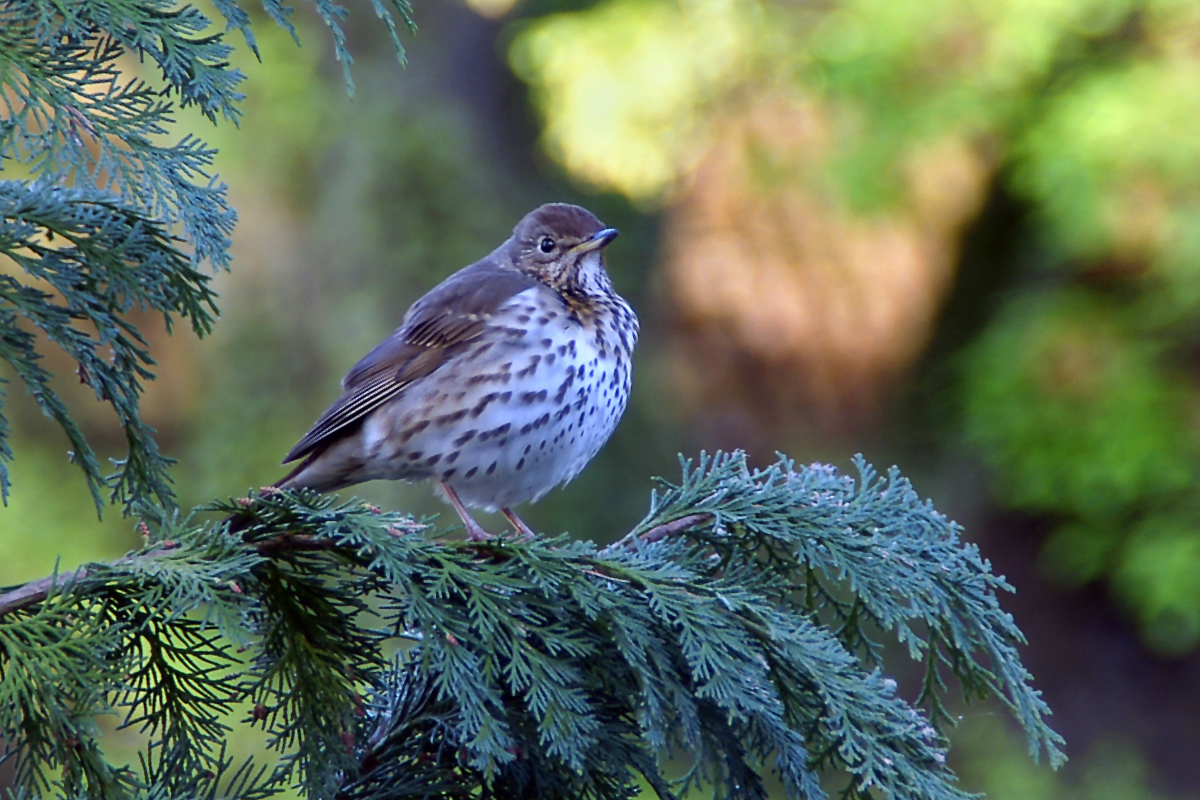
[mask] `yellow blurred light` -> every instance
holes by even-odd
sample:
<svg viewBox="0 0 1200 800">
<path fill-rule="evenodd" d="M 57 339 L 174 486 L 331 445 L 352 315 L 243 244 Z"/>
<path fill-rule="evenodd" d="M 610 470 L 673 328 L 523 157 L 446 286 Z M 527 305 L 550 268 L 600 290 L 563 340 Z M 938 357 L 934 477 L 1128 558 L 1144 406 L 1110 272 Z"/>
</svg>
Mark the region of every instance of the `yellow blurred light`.
<svg viewBox="0 0 1200 800">
<path fill-rule="evenodd" d="M 468 7 L 478 14 L 485 17 L 494 19 L 502 16 L 509 12 L 516 4 L 516 0 L 466 0 Z"/>
<path fill-rule="evenodd" d="M 610 0 L 584 12 L 558 14 L 533 23 L 515 39 L 509 58 L 516 72 L 534 87 L 536 102 L 544 118 L 543 147 L 574 176 L 596 187 L 618 191 L 639 202 L 660 199 L 695 158 L 704 106 L 743 74 L 750 44 L 753 4 L 734 0 L 697 0 L 693 2 Z"/>
</svg>

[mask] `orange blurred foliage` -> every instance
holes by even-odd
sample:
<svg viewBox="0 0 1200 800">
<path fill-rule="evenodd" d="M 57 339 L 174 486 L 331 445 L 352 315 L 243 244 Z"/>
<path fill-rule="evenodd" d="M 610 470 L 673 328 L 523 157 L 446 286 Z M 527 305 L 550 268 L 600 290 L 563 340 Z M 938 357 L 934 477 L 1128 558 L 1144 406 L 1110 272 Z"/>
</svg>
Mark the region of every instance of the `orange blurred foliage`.
<svg viewBox="0 0 1200 800">
<path fill-rule="evenodd" d="M 774 92 L 759 97 L 716 124 L 711 146 L 667 213 L 665 262 L 674 326 L 674 377 L 693 414 L 712 417 L 732 412 L 768 424 L 801 414 L 830 432 L 846 432 L 871 421 L 890 385 L 921 352 L 952 281 L 961 231 L 978 212 L 994 167 L 981 148 L 962 136 L 947 136 L 910 155 L 904 166 L 905 194 L 894 207 L 870 216 L 850 211 L 829 191 L 821 191 L 820 171 L 834 146 L 834 111 L 810 97 Z"/>
</svg>

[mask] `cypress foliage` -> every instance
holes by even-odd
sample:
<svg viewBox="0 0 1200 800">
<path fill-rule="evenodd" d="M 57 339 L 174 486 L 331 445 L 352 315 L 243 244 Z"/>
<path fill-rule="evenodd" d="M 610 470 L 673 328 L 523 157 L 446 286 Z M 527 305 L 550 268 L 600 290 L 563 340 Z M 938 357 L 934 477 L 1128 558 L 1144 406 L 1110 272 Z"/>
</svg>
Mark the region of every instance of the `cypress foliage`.
<svg viewBox="0 0 1200 800">
<path fill-rule="evenodd" d="M 11 0 L 0 5 L 0 170 L 19 170 L 25 177 L 0 180 L 0 254 L 12 260 L 25 275 L 0 274 L 0 357 L 10 364 L 44 411 L 64 428 L 100 511 L 105 491 L 129 513 L 135 500 L 146 499 L 171 507 L 175 501 L 163 456 L 137 410 L 142 381 L 153 378 L 153 359 L 129 313 L 132 309 L 161 311 L 169 327 L 178 316 L 187 317 L 197 336 L 210 331 L 217 310 L 202 267 L 227 268 L 235 213 L 226 200 L 226 186 L 208 172 L 215 152 L 189 132 L 169 145 L 176 107 L 196 106 L 210 120 L 238 121 L 242 74 L 225 61 L 233 48 L 224 37 L 235 28 L 257 54 L 248 14 L 235 0 L 213 2 L 227 26 L 223 34 L 195 7 L 166 0 L 91 0 L 63 3 L 46 0 Z M 127 455 L 108 477 L 40 365 L 36 336 L 20 320 L 40 331 L 78 363 L 78 377 L 114 408 L 126 435 Z M 336 55 L 350 75 L 341 22 L 347 11 L 330 0 L 312 0 L 333 34 Z M 374 10 L 386 23 L 398 54 L 403 53 L 392 12 L 413 26 L 408 0 L 372 0 Z M 117 60 L 125 53 L 159 66 L 161 86 L 121 73 Z M 0 501 L 10 490 L 6 462 L 13 458 L 0 391 Z M 266 13 L 295 36 L 290 6 L 280 0 L 262 0 Z"/>
<path fill-rule="evenodd" d="M 1027 733 L 1031 755 L 1061 764 L 1060 742 L 1016 650 L 1022 635 L 996 598 L 1010 587 L 895 470 L 882 478 L 860 460 L 856 478 L 821 465 L 798 468 L 785 458 L 766 470 L 750 470 L 740 452 L 683 462 L 681 480 L 653 492 L 648 515 L 629 535 L 606 547 L 567 538 L 463 542 L 408 516 L 309 492 L 270 491 L 184 513 L 176 508 L 165 460 L 137 409 L 143 381 L 152 377 L 153 359 L 128 312 L 149 307 L 206 334 L 217 313 L 205 269 L 226 267 L 234 219 L 223 185 L 206 172 L 213 152 L 190 134 L 167 146 L 173 107 L 195 104 L 211 119 L 237 120 L 241 76 L 224 62 L 230 47 L 198 10 L 155 0 L 99 0 L 70 4 L 15 0 L 0 7 L 0 166 L 20 173 L 0 183 L 0 249 L 21 271 L 0 276 L 0 353 L 44 410 L 65 429 L 99 509 L 113 501 L 140 520 L 147 544 L 126 557 L 0 591 L 0 740 L 17 770 L 12 795 L 119 798 L 267 797 L 297 784 L 307 796 L 366 799 L 458 797 L 627 798 L 648 787 L 663 798 L 700 788 L 726 798 L 764 798 L 766 776 L 777 775 L 791 797 L 821 798 L 839 775 L 840 797 L 963 798 L 946 763 L 946 693 L 1001 697 Z M 126 434 L 127 458 L 108 476 L 48 379 L 33 328 L 76 359 L 79 377 L 114 408 Z M 924 691 L 909 703 L 884 673 L 884 642 L 890 638 L 926 667 Z M 114 764 L 103 750 L 98 720 L 108 714 L 145 736 L 137 765 Z M 228 734 L 242 725 L 259 728 L 279 758 L 260 765 L 228 755 Z M 116 59 L 127 52 L 159 66 L 161 87 L 121 75 Z M 328 0 L 315 0 L 344 66 L 343 10 Z M 249 18 L 235 0 L 218 0 L 215 10 L 254 47 Z M 392 11 L 412 25 L 406 2 L 374 3 L 400 53 Z M 10 491 L 3 463 L 13 457 L 0 415 L 0 492 Z M 265 0 L 267 14 L 291 31 L 287 5 Z M 235 515 L 239 524 L 202 522 L 204 511 Z"/>
<path fill-rule="evenodd" d="M 823 775 L 844 774 L 844 797 L 963 798 L 945 764 L 945 678 L 953 678 L 970 697 L 1001 696 L 1027 731 L 1031 753 L 1061 763 L 1060 741 L 1043 719 L 1048 713 L 1016 651 L 1022 636 L 996 598 L 1007 586 L 969 544 L 894 471 L 882 479 L 860 460 L 857 480 L 820 464 L 799 469 L 784 458 L 767 470 L 750 470 L 740 452 L 684 464 L 682 481 L 653 494 L 648 516 L 626 537 L 605 548 L 567 538 L 459 542 L 410 517 L 307 492 L 273 492 L 212 507 L 239 516 L 239 532 L 173 515 L 147 516 L 148 543 L 139 553 L 0 595 L 0 734 L 17 745 L 20 783 L 33 790 L 104 796 L 265 796 L 296 781 L 314 797 L 632 797 L 642 781 L 665 798 L 699 785 L 731 799 L 765 797 L 764 776 L 775 772 L 793 797 L 823 798 Z M 140 772 L 106 763 L 96 735 L 95 715 L 115 712 L 153 737 Z M 281 759 L 271 770 L 229 765 L 222 744 L 238 711 L 244 724 L 261 726 Z M 883 671 L 883 641 L 892 636 L 926 666 L 928 681 L 916 704 L 904 701 Z M 692 764 L 677 784 L 663 770 L 668 755 Z"/>
</svg>

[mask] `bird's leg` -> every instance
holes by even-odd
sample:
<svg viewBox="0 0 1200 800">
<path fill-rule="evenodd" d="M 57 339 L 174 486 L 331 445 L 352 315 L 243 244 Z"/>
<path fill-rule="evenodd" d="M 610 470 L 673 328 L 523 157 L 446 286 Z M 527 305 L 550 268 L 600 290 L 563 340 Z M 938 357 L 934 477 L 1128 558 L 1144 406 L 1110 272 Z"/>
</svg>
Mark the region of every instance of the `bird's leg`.
<svg viewBox="0 0 1200 800">
<path fill-rule="evenodd" d="M 466 528 L 468 540 L 476 542 L 491 540 L 492 535 L 482 528 L 479 524 L 470 514 L 462 503 L 453 489 L 444 480 L 440 484 L 452 505 L 462 520 Z"/>
<path fill-rule="evenodd" d="M 517 531 L 525 539 L 535 539 L 536 535 L 532 529 L 527 525 L 509 508 L 504 507 L 500 509 Z"/>
</svg>

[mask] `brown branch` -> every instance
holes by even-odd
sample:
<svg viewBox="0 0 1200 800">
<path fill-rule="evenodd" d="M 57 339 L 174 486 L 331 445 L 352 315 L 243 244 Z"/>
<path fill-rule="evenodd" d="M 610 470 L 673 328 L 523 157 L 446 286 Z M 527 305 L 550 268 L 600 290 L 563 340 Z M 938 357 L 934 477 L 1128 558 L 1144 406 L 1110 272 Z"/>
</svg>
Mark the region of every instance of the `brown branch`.
<svg viewBox="0 0 1200 800">
<path fill-rule="evenodd" d="M 82 567 L 73 572 L 53 575 L 27 583 L 0 595 L 0 619 L 12 612 L 45 601 L 55 590 L 86 578 L 92 573 L 92 568 Z M 272 538 L 246 543 L 250 547 L 266 558 L 271 558 L 287 552 L 334 549 L 333 540 L 325 537 L 285 533 Z M 114 566 L 131 563 L 136 560 L 156 556 L 176 549 L 179 545 L 170 541 L 163 541 L 155 550 L 122 558 L 110 563 Z"/>
<path fill-rule="evenodd" d="M 612 549 L 617 546 L 632 547 L 636 542 L 653 543 L 678 534 L 697 526 L 711 521 L 714 517 L 712 513 L 703 512 L 685 516 L 659 525 L 639 535 L 632 533 L 605 549 Z"/>
<path fill-rule="evenodd" d="M 256 550 L 259 554 L 269 558 L 287 552 L 304 551 L 308 552 L 335 549 L 336 545 L 332 539 L 313 535 L 285 533 L 275 537 L 249 543 L 249 546 Z"/>
<path fill-rule="evenodd" d="M 86 567 L 67 574 L 57 574 L 33 581 L 8 592 L 0 595 L 0 617 L 19 609 L 44 601 L 54 589 L 84 578 L 90 573 Z"/>
<path fill-rule="evenodd" d="M 54 575 L 30 582 L 0 595 L 0 618 L 12 612 L 45 601 L 54 590 L 86 578 L 91 574 L 88 567 L 82 567 L 75 571 L 64 575 Z M 307 534 L 284 533 L 271 538 L 247 543 L 247 547 L 252 548 L 265 558 L 273 558 L 288 552 L 311 552 L 336 549 L 337 545 L 331 538 Z M 632 547 L 636 541 L 651 543 L 660 541 L 712 520 L 712 513 L 698 513 L 685 516 L 659 525 L 639 535 L 632 533 L 605 549 L 610 550 L 619 546 Z M 159 555 L 178 547 L 174 542 L 166 541 L 153 551 L 125 557 L 112 563 L 117 566 L 138 559 Z"/>
<path fill-rule="evenodd" d="M 11 612 L 46 600 L 54 590 L 84 579 L 90 574 L 88 567 L 82 567 L 66 575 L 56 574 L 27 583 L 0 596 L 0 618 Z M 177 548 L 178 545 L 170 541 L 164 541 L 153 551 L 125 557 L 112 562 L 113 566 L 130 563 L 135 560 L 159 555 Z"/>
</svg>

